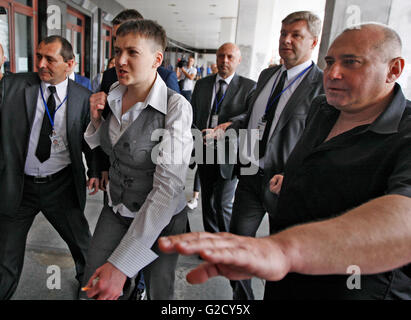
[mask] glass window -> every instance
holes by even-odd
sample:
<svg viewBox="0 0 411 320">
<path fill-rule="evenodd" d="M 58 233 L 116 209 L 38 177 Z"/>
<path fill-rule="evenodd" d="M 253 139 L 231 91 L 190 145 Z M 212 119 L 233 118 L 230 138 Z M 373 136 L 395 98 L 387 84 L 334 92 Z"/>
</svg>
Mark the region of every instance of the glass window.
<svg viewBox="0 0 411 320">
<path fill-rule="evenodd" d="M 32 0 L 15 0 L 15 1 L 20 3 L 26 6 L 32 7 Z"/>
<path fill-rule="evenodd" d="M 81 38 L 81 34 L 77 32 L 73 31 L 74 40 L 72 44 L 75 57 L 75 61 L 77 62 L 75 69 L 76 74 L 77 73 L 81 73 L 82 68 L 81 67 L 82 60 L 81 57 L 81 45 L 82 43 Z"/>
<path fill-rule="evenodd" d="M 67 22 L 73 25 L 76 25 L 81 27 L 82 25 L 82 20 L 79 18 L 73 15 L 69 14 L 67 16 Z"/>
<path fill-rule="evenodd" d="M 16 33 L 15 42 L 15 54 L 16 72 L 24 72 L 33 71 L 33 54 L 32 56 L 33 48 L 33 40 L 32 19 L 31 17 L 16 13 L 15 14 L 15 35 Z"/>
<path fill-rule="evenodd" d="M 77 25 L 77 18 L 75 16 L 68 14 L 67 17 L 67 23 L 74 24 L 72 25 Z"/>
</svg>

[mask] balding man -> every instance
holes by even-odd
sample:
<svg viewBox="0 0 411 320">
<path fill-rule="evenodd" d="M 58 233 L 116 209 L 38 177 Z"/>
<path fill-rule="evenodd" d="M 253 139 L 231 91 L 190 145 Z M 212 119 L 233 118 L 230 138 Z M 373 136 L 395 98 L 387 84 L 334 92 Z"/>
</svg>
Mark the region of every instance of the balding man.
<svg viewBox="0 0 411 320">
<path fill-rule="evenodd" d="M 228 121 L 232 118 L 246 112 L 246 101 L 255 84 L 253 80 L 237 75 L 235 72 L 241 61 L 241 53 L 238 47 L 232 43 L 225 43 L 218 48 L 216 55 L 218 73 L 197 81 L 193 93 L 191 102 L 195 116 L 193 122 L 198 129 L 202 131 L 213 128 L 220 124 Z M 215 156 L 210 163 L 199 164 L 198 168 L 201 183 L 203 220 L 205 231 L 212 232 L 228 231 L 232 208 L 232 201 L 237 183 L 237 178 L 233 176 L 233 164 L 222 161 L 218 165 Z M 213 148 L 213 145 L 203 149 L 207 152 L 206 148 Z"/>
<path fill-rule="evenodd" d="M 404 68 L 404 60 L 401 56 L 401 41 L 396 32 L 385 26 L 377 24 L 365 24 L 344 31 L 332 44 L 325 59 L 324 82 L 326 96 L 320 96 L 313 101 L 314 113 L 300 141 L 289 158 L 278 203 L 278 214 L 274 219 L 279 232 L 269 237 L 258 239 L 229 235 L 190 234 L 183 237 L 165 239 L 161 243 L 163 250 L 200 254 L 208 262 L 187 275 L 190 282 L 203 282 L 210 276 L 223 275 L 231 279 L 241 279 L 257 276 L 267 280 L 264 299 L 411 299 L 410 261 L 411 223 L 411 102 L 405 98 L 397 81 Z"/>
</svg>

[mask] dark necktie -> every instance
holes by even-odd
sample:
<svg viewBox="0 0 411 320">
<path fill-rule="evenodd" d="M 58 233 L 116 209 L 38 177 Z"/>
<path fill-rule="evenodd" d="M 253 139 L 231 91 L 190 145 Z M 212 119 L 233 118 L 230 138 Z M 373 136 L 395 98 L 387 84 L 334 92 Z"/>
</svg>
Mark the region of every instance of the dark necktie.
<svg viewBox="0 0 411 320">
<path fill-rule="evenodd" d="M 51 147 L 51 143 L 50 136 L 52 132 L 52 126 L 46 110 L 44 113 L 43 120 L 36 152 L 37 157 L 41 163 L 49 159 L 50 155 Z M 47 101 L 47 106 L 51 117 L 54 119 L 54 115 L 56 106 L 56 103 L 54 97 L 54 93 L 56 92 L 56 88 L 53 86 L 49 86 L 50 95 Z"/>
<path fill-rule="evenodd" d="M 224 92 L 223 91 L 224 88 L 223 88 L 226 83 L 225 80 L 221 79 L 219 81 L 219 89 L 215 97 L 212 110 L 211 109 L 211 114 L 209 119 L 209 123 L 208 127 L 211 128 L 212 116 L 218 114 L 218 111 L 221 109 L 219 108 L 217 111 L 217 102 L 219 106 L 221 106 L 221 100 L 223 97 Z"/>
<path fill-rule="evenodd" d="M 266 118 L 267 121 L 262 139 L 259 142 L 259 159 L 260 159 L 265 156 L 266 147 L 268 140 L 270 130 L 273 120 L 280 97 L 278 97 L 282 91 L 284 86 L 286 75 L 287 77 L 287 71 L 284 71 L 282 74 L 274 91 L 270 97 L 268 101 L 269 101 L 268 105 L 272 105 L 271 106 L 267 113 Z M 274 98 L 276 100 L 273 102 Z"/>
</svg>

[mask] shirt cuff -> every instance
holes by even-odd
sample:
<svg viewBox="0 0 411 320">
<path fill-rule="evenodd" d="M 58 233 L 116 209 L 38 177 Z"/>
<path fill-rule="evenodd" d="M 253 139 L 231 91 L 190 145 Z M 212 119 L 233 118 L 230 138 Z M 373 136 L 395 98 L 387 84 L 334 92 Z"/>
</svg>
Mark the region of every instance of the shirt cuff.
<svg viewBox="0 0 411 320">
<path fill-rule="evenodd" d="M 89 145 L 90 149 L 93 149 L 99 146 L 100 146 L 100 129 L 104 120 L 103 118 L 102 121 L 98 129 L 96 130 L 93 125 L 92 122 L 90 122 L 84 134 L 84 139 L 87 143 Z"/>
<path fill-rule="evenodd" d="M 134 277 L 139 271 L 152 262 L 159 256 L 150 249 L 151 248 L 147 248 L 136 239 L 131 237 L 125 236 L 119 245 L 114 251 L 107 261 L 112 264 L 122 272 L 130 278 Z"/>
</svg>

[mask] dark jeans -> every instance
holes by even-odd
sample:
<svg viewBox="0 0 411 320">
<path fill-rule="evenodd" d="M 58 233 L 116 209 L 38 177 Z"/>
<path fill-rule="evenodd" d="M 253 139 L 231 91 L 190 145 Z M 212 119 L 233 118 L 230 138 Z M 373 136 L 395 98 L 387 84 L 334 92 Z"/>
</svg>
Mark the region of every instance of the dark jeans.
<svg viewBox="0 0 411 320">
<path fill-rule="evenodd" d="M 132 218 L 122 217 L 121 215 L 114 213 L 110 207 L 104 206 L 100 215 L 90 246 L 84 278 L 83 285 L 86 285 L 88 281 L 95 271 L 98 268 L 107 262 L 107 260 L 118 245 L 125 234 L 128 230 L 133 220 Z M 174 290 L 175 270 L 178 258 L 178 254 L 166 254 L 160 251 L 156 240 L 151 249 L 160 257 L 142 269 L 147 292 L 147 298 L 150 300 L 173 300 Z M 185 209 L 173 217 L 168 225 L 162 231 L 159 237 L 184 233 L 185 232 L 187 217 L 187 209 Z M 85 293 L 80 293 L 80 298 L 86 298 Z M 121 299 L 126 299 L 129 297 L 121 297 Z"/>
<path fill-rule="evenodd" d="M 181 95 L 183 95 L 190 103 L 191 101 L 192 91 L 190 90 L 181 90 Z"/>
<path fill-rule="evenodd" d="M 83 212 L 80 208 L 70 168 L 66 168 L 53 180 L 42 184 L 38 184 L 26 178 L 24 184 L 23 197 L 20 207 L 14 214 L 6 216 L 0 216 L 0 299 L 10 299 L 15 291 L 19 281 L 23 265 L 27 235 L 36 215 L 41 211 L 67 244 L 75 262 L 77 280 L 81 282 L 85 266 L 85 259 L 91 236 L 88 223 Z"/>
</svg>

